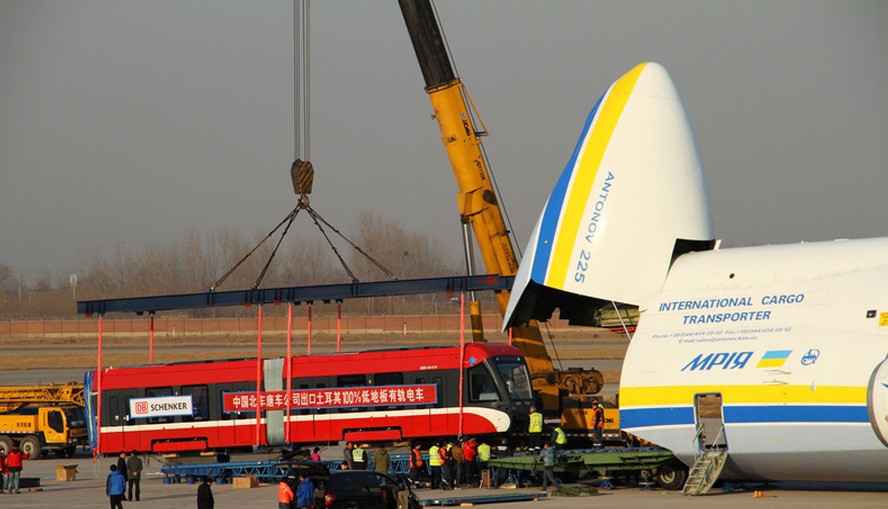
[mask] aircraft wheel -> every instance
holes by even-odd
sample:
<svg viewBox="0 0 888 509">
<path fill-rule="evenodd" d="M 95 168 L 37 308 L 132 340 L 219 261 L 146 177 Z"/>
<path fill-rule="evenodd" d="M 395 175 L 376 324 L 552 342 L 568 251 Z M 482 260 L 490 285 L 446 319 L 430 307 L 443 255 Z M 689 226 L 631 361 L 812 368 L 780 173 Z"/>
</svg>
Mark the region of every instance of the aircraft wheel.
<svg viewBox="0 0 888 509">
<path fill-rule="evenodd" d="M 657 468 L 657 479 L 658 483 L 662 488 L 670 490 L 679 490 L 683 488 L 688 476 L 688 471 L 686 466 L 680 462 L 676 461 L 671 461 Z"/>
</svg>

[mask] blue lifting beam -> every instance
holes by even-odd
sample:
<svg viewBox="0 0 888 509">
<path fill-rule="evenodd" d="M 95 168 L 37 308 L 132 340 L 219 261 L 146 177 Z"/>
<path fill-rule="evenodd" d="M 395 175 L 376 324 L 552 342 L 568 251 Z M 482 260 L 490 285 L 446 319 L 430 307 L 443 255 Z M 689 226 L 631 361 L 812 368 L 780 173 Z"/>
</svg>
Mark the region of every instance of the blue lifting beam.
<svg viewBox="0 0 888 509">
<path fill-rule="evenodd" d="M 318 301 L 328 303 L 347 299 L 437 293 L 510 290 L 514 280 L 514 276 L 476 275 L 369 282 L 357 282 L 321 285 L 226 291 L 211 291 L 199 293 L 78 301 L 76 313 L 88 316 L 116 312 L 153 313 L 158 311 L 230 306 L 244 306 L 281 303 L 308 304 Z"/>
</svg>

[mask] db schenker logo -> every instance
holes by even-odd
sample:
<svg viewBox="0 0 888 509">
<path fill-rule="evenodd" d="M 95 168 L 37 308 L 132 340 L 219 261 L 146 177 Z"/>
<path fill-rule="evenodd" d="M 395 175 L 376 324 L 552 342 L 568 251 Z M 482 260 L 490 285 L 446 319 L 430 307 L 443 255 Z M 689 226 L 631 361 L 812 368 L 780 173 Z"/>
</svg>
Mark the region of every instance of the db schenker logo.
<svg viewBox="0 0 888 509">
<path fill-rule="evenodd" d="M 138 415 L 147 414 L 149 411 L 149 407 L 147 402 L 136 402 L 135 405 L 135 413 Z"/>
</svg>

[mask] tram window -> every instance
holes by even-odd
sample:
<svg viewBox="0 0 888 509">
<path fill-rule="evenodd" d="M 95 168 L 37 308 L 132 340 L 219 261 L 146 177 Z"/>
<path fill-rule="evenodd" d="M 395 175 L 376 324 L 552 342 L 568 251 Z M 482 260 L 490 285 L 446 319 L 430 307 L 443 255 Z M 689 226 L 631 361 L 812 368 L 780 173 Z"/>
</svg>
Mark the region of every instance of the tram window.
<svg viewBox="0 0 888 509">
<path fill-rule="evenodd" d="M 418 385 L 425 384 L 427 380 L 423 377 L 416 377 L 414 383 Z M 419 405 L 418 408 L 427 408 L 427 406 L 425 405 Z"/>
<path fill-rule="evenodd" d="M 487 368 L 484 364 L 478 364 L 468 370 L 469 385 L 470 393 L 469 398 L 471 402 L 498 401 L 500 398 L 496 391 L 494 382 Z"/>
<path fill-rule="evenodd" d="M 376 386 L 403 385 L 403 373 L 380 373 L 374 375 L 374 383 Z"/>
<path fill-rule="evenodd" d="M 337 377 L 337 387 L 358 387 L 367 385 L 365 375 L 361 374 L 356 375 L 341 375 Z"/>
<path fill-rule="evenodd" d="M 146 389 L 146 397 L 150 398 L 155 397 L 164 397 L 172 395 L 172 389 L 169 387 L 162 388 L 152 388 Z M 172 422 L 173 418 L 168 416 L 162 417 L 153 417 L 148 419 L 148 423 L 159 423 Z"/>
<path fill-rule="evenodd" d="M 326 388 L 326 384 L 324 383 L 320 383 L 316 384 L 316 389 L 322 389 Z M 317 413 L 322 414 L 327 413 L 327 409 L 325 408 L 319 408 L 318 410 L 317 408 Z"/>
<path fill-rule="evenodd" d="M 403 385 L 404 380 L 403 377 L 403 373 L 397 372 L 399 373 L 381 373 L 373 375 L 374 383 L 377 387 L 381 387 Z M 382 404 L 382 400 L 376 408 L 381 409 L 397 409 L 398 407 L 392 399 L 389 405 Z M 385 392 L 384 388 L 383 392 Z"/>
<path fill-rule="evenodd" d="M 443 396 L 444 386 L 442 377 L 433 377 L 432 382 L 436 387 L 437 403 L 433 406 L 439 406 L 437 407 L 444 406 L 445 402 Z"/>
<path fill-rule="evenodd" d="M 219 396 L 217 401 L 221 402 L 220 403 L 221 415 L 221 420 L 227 420 L 238 419 L 241 413 L 242 412 L 230 412 L 226 411 L 224 406 L 225 398 L 225 394 L 230 391 L 224 389 L 219 391 Z"/>
<path fill-rule="evenodd" d="M 182 386 L 181 391 L 182 395 L 192 395 L 192 402 L 193 416 L 183 416 L 182 420 L 186 422 L 206 420 L 209 419 L 209 410 L 208 387 L 205 385 L 197 385 L 193 386 Z"/>
<path fill-rule="evenodd" d="M 366 375 L 359 374 L 357 375 L 343 375 L 337 376 L 337 387 L 363 387 L 367 385 Z M 364 407 L 358 407 L 341 407 L 337 410 L 340 412 L 354 412 L 361 411 Z"/>
<path fill-rule="evenodd" d="M 126 418 L 125 425 L 131 425 L 135 424 L 135 417 L 130 414 L 131 405 L 130 402 L 133 397 L 126 397 L 124 402 L 124 406 L 121 412 Z"/>
<path fill-rule="evenodd" d="M 218 400 L 221 410 L 221 420 L 229 420 L 254 418 L 255 412 L 233 411 L 226 412 L 224 404 L 225 400 L 225 395 L 228 393 L 241 393 L 241 395 L 255 391 L 255 386 L 250 387 L 237 384 L 224 384 L 219 386 L 219 393 Z"/>
<path fill-rule="evenodd" d="M 302 408 L 299 410 L 300 414 L 305 415 L 309 414 L 312 410 L 309 408 Z M 310 388 L 309 384 L 300 384 L 299 387 L 300 390 L 306 390 Z"/>
<path fill-rule="evenodd" d="M 108 413 L 110 417 L 112 425 L 121 425 L 121 416 L 119 410 L 119 398 L 115 396 L 109 397 L 109 406 Z"/>
</svg>

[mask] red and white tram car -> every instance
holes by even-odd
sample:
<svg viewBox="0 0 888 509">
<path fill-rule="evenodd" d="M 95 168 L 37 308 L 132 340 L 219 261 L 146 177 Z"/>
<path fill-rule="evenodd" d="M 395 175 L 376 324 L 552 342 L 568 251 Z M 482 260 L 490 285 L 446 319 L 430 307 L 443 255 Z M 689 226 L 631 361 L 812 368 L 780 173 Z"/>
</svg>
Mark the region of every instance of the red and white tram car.
<svg viewBox="0 0 888 509">
<path fill-rule="evenodd" d="M 418 438 L 495 433 L 526 429 L 529 410 L 533 397 L 531 381 L 522 351 L 507 345 L 494 343 L 473 343 L 466 345 L 461 367 L 459 347 L 411 348 L 291 357 L 289 387 L 287 381 L 288 368 L 285 358 L 264 359 L 257 368 L 257 359 L 207 361 L 103 369 L 100 384 L 97 370 L 85 373 L 90 440 L 97 453 L 112 454 L 124 451 L 159 452 L 216 450 L 221 451 L 251 447 L 335 441 L 387 441 Z M 101 384 L 101 405 L 97 398 Z"/>
</svg>

